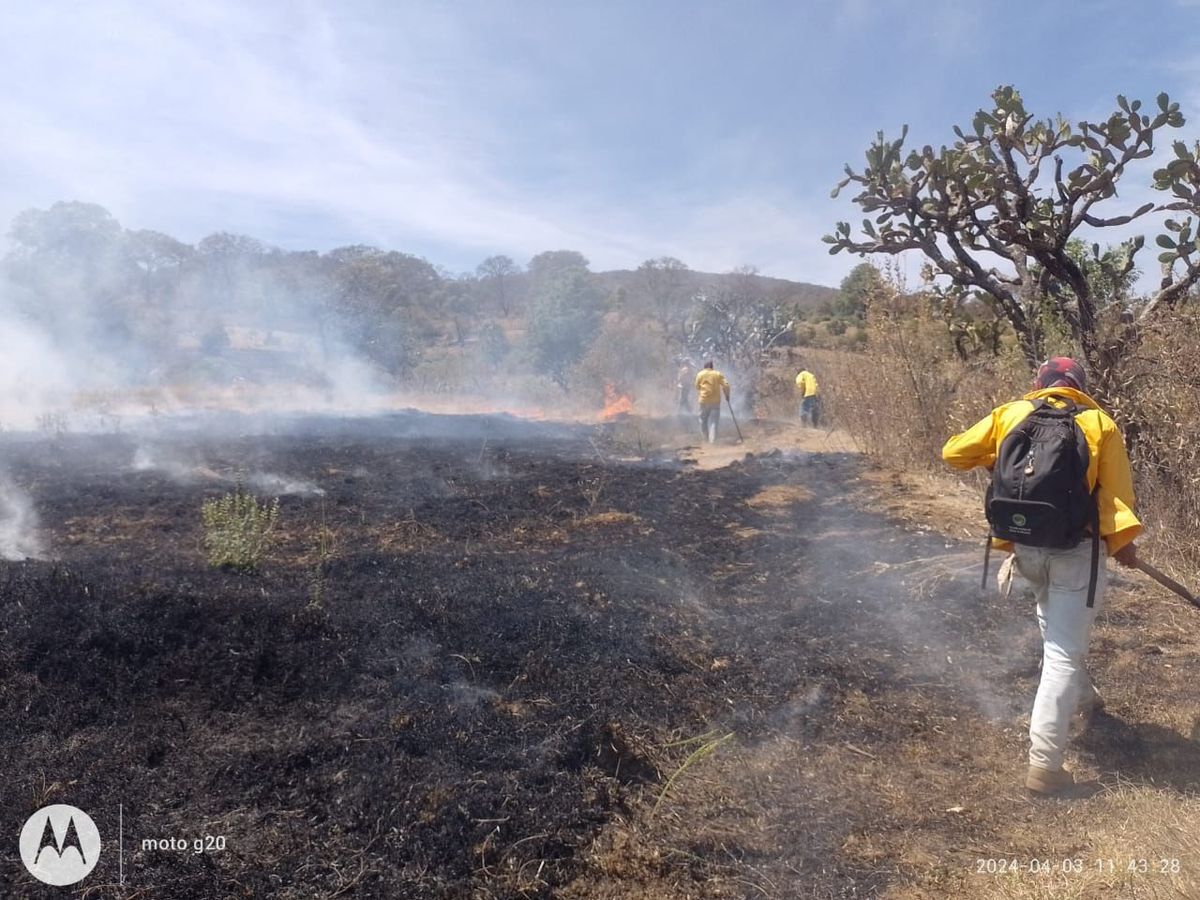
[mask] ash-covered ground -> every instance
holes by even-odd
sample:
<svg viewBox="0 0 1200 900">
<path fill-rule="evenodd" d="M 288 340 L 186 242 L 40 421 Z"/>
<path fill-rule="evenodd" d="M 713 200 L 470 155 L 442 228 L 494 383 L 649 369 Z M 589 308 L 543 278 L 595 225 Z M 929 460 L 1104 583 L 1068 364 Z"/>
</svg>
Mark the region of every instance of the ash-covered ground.
<svg viewBox="0 0 1200 900">
<path fill-rule="evenodd" d="M 205 419 L 137 435 L 5 437 L 1 446 L 11 484 L 28 498 L 46 560 L 0 563 L 0 801 L 10 835 L 45 803 L 71 803 L 92 815 L 106 844 L 98 868 L 75 892 L 102 897 L 592 897 L 873 896 L 903 876 L 908 862 L 889 851 L 866 852 L 863 840 L 924 833 L 928 844 L 967 856 L 996 829 L 989 817 L 936 817 L 879 789 L 878 768 L 913 769 L 904 791 L 939 790 L 931 806 L 945 809 L 990 763 L 974 739 L 1020 763 L 1022 714 L 1036 676 L 1036 635 L 1024 609 L 978 602 L 975 549 L 897 526 L 850 488 L 859 463 L 847 454 L 773 452 L 705 472 L 651 449 L 652 425 L 627 430 L 410 414 L 363 420 L 281 420 L 267 425 Z M 262 572 L 244 576 L 206 566 L 199 506 L 240 483 L 281 500 L 279 534 Z M 4 895 L 50 896 L 8 851 L 0 855 Z M 144 839 L 224 837 L 225 850 L 143 850 Z M 692 752 L 733 735 L 700 755 L 662 792 Z"/>
</svg>

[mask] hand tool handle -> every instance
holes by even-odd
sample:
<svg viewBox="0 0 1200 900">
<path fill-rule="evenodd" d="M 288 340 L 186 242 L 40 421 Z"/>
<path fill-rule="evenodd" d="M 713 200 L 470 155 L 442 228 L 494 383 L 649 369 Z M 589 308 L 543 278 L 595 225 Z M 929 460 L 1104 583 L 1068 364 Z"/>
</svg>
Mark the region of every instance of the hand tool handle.
<svg viewBox="0 0 1200 900">
<path fill-rule="evenodd" d="M 726 403 L 730 413 L 730 415 L 738 435 L 740 441 L 745 442 L 741 432 L 730 400 L 728 396 L 725 396 Z"/>
<path fill-rule="evenodd" d="M 1198 599 L 1182 585 L 1147 562 L 1139 559 L 1136 568 L 1172 592 L 1185 599 L 1194 606 L 1200 607 L 1200 599 Z"/>
</svg>

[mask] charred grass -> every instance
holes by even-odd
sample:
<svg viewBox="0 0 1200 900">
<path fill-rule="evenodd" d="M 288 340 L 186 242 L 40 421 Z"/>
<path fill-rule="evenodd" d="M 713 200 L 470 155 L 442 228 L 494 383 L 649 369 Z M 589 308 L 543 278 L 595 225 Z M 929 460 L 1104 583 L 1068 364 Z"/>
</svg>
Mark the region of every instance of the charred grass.
<svg viewBox="0 0 1200 900">
<path fill-rule="evenodd" d="M 130 470 L 131 439 L 83 439 L 6 447 L 13 479 L 30 490 L 56 560 L 0 566 L 0 744 L 8 764 L 0 795 L 13 830 L 45 802 L 68 802 L 88 810 L 107 836 L 124 804 L 127 887 L 116 887 L 116 855 L 106 852 L 93 878 L 104 896 L 221 897 L 674 897 L 1039 896 L 996 892 L 1018 883 L 973 875 L 978 857 L 1095 852 L 1136 845 L 1137 817 L 1152 812 L 1164 854 L 1190 817 L 1197 757 L 1179 732 L 1200 701 L 1182 674 L 1194 651 L 1185 620 L 1161 621 L 1153 655 L 1124 636 L 1145 614 L 1135 601 L 1112 604 L 1097 678 L 1109 690 L 1110 713 L 1076 743 L 1077 764 L 1107 789 L 1073 804 L 1033 802 L 1018 787 L 1024 743 L 1022 722 L 1036 678 L 1036 632 L 1025 608 L 978 599 L 974 549 L 880 506 L 881 486 L 854 493 L 861 467 L 853 456 L 791 449 L 699 473 L 653 452 L 639 429 L 640 455 L 617 462 L 612 430 L 425 437 L 389 424 L 188 444 L 219 474 L 250 466 L 307 481 L 324 493 L 282 497 L 279 539 L 259 576 L 240 576 L 203 565 L 198 506 L 223 485 Z M 226 834 L 230 849 L 212 856 L 140 851 L 141 838 Z M 16 858 L 0 859 L 0 883 L 38 896 Z M 1142 706 L 1161 691 L 1167 661 L 1180 668 L 1174 703 Z M 1135 883 L 1167 890 L 1173 882 L 1149 875 Z"/>
</svg>

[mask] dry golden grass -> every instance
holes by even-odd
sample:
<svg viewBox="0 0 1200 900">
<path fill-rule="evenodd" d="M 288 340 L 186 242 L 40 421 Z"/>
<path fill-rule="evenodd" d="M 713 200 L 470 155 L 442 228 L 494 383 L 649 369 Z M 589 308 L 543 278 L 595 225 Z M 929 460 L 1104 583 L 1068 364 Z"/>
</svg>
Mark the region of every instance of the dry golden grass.
<svg viewBox="0 0 1200 900">
<path fill-rule="evenodd" d="M 126 545 L 130 549 L 138 548 L 143 543 L 145 532 L 173 528 L 177 523 L 151 509 L 141 508 L 115 508 L 110 512 L 94 515 L 72 516 L 63 522 L 64 534 L 58 539 L 65 543 L 80 544 Z M 198 541 L 200 534 L 198 523 L 194 528 L 188 522 L 187 540 Z"/>
<path fill-rule="evenodd" d="M 587 515 L 579 518 L 575 523 L 575 527 L 582 528 L 628 525 L 635 525 L 641 523 L 642 519 L 636 514 L 624 511 L 605 511 Z"/>
<path fill-rule="evenodd" d="M 432 526 L 412 519 L 402 519 L 378 525 L 365 527 L 361 531 L 365 539 L 376 544 L 382 552 L 397 553 L 409 552 L 438 543 L 445 538 Z M 315 547 L 316 535 L 310 543 Z"/>
<path fill-rule="evenodd" d="M 911 883 L 893 889 L 884 895 L 888 900 L 929 900 L 929 898 L 970 897 L 978 900 L 1109 900 L 1109 898 L 1129 898 L 1130 900 L 1200 897 L 1200 798 L 1186 798 L 1152 787 L 1123 786 L 1105 792 L 1090 802 L 1071 828 L 1063 829 L 1060 816 L 1049 820 L 1033 818 L 998 836 L 996 852 L 982 855 L 963 872 L 936 873 L 942 877 L 923 877 L 919 872 Z M 936 865 L 923 874 L 935 876 Z"/>
<path fill-rule="evenodd" d="M 891 516 L 907 520 L 962 540 L 978 540 L 981 544 L 987 528 L 982 506 L 982 491 L 955 478 L 923 471 L 908 471 L 896 469 L 871 469 L 864 472 L 859 479 L 860 494 L 863 500 Z"/>
<path fill-rule="evenodd" d="M 802 485 L 796 484 L 778 484 L 766 487 L 745 501 L 747 506 L 760 510 L 790 510 L 793 504 L 811 499 L 813 495 L 811 491 Z"/>
<path fill-rule="evenodd" d="M 743 540 L 751 540 L 763 536 L 766 532 L 760 529 L 752 527 L 742 527 L 730 522 L 727 527 L 732 535 L 737 538 Z"/>
</svg>

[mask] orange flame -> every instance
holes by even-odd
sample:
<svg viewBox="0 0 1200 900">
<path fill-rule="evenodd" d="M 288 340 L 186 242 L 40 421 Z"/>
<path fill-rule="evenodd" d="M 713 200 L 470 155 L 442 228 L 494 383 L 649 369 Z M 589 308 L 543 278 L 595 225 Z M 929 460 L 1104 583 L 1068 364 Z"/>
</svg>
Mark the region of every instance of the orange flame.
<svg viewBox="0 0 1200 900">
<path fill-rule="evenodd" d="M 632 414 L 634 408 L 632 397 L 619 391 L 613 384 L 606 384 L 604 390 L 604 405 L 602 416 L 603 420 L 610 420 L 622 415 Z"/>
</svg>

